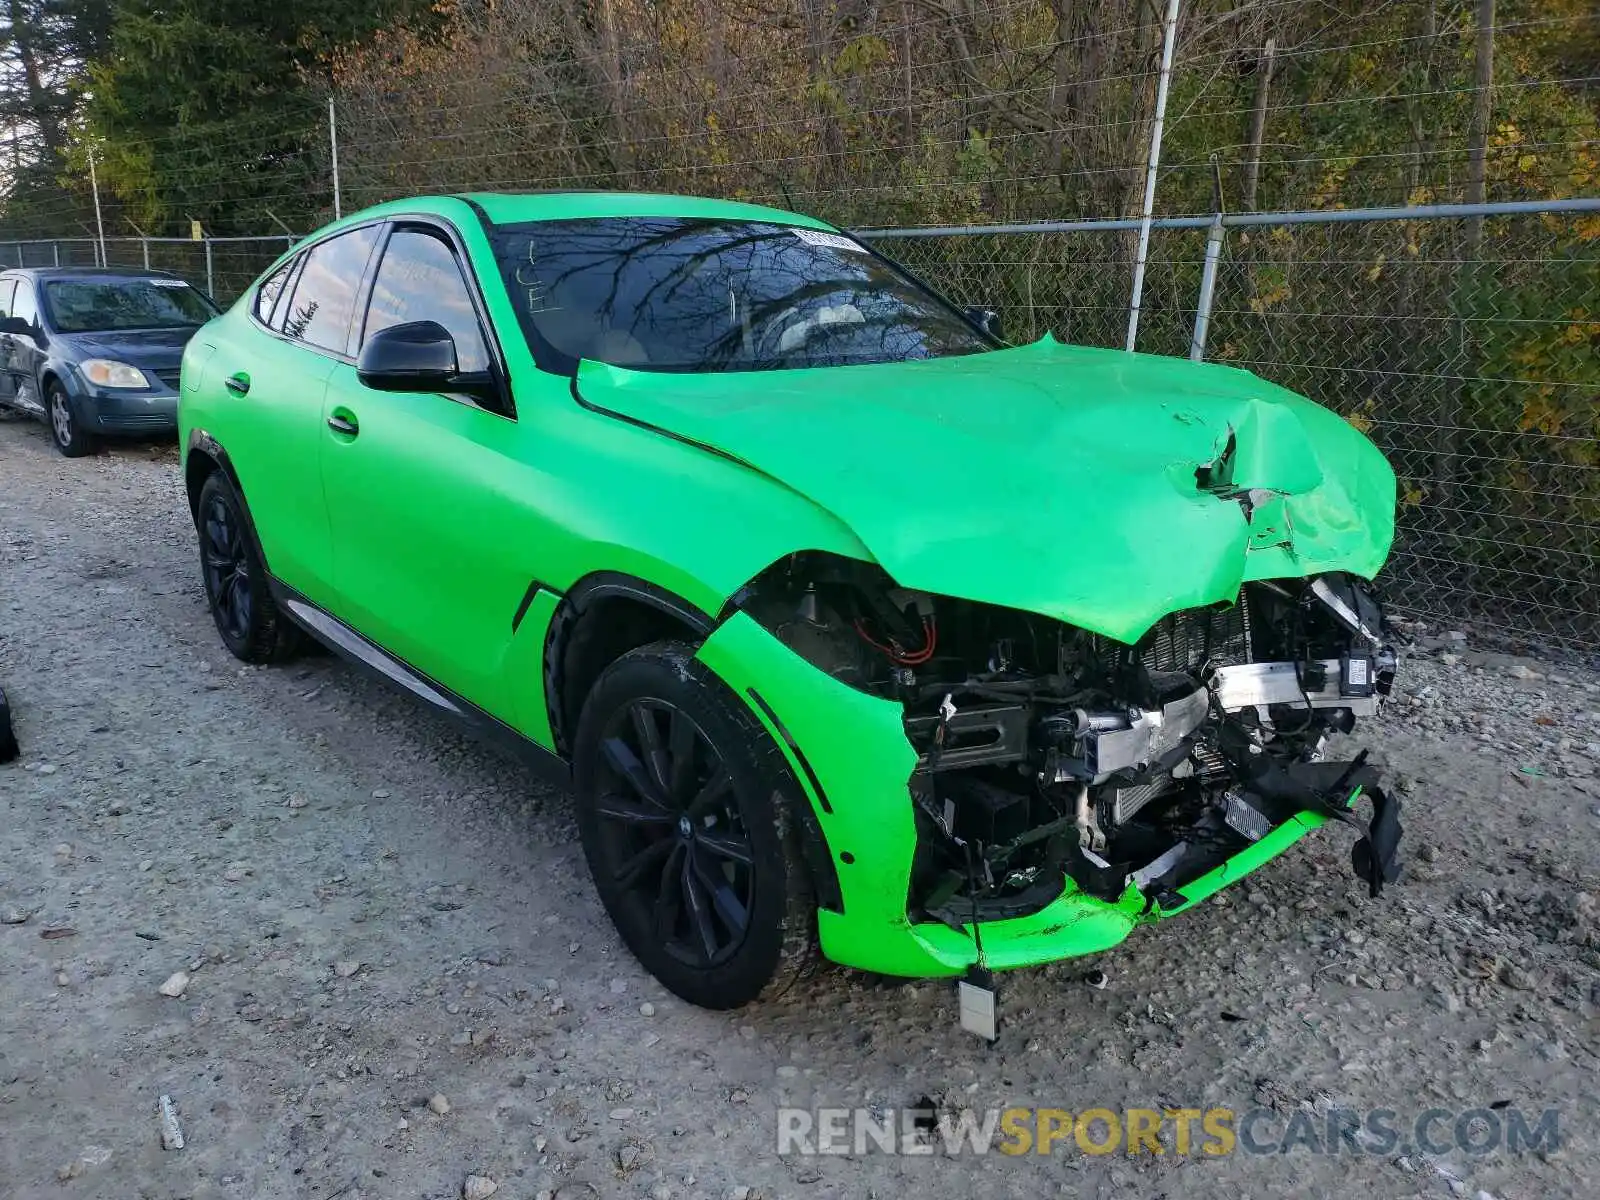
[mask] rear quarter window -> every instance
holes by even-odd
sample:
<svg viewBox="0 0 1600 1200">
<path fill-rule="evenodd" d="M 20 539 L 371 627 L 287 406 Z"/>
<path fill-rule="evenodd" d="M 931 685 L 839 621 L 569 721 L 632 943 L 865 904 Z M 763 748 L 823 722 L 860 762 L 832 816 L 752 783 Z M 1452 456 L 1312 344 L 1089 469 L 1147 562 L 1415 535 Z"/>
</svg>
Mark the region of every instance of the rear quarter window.
<svg viewBox="0 0 1600 1200">
<path fill-rule="evenodd" d="M 336 235 L 314 246 L 306 252 L 291 298 L 283 304 L 282 332 L 289 337 L 337 354 L 346 353 L 356 296 L 378 238 L 379 226 L 369 225 Z"/>
<path fill-rule="evenodd" d="M 267 277 L 257 290 L 253 308 L 255 319 L 272 328 L 274 311 L 294 268 L 300 260 L 296 255 Z"/>
</svg>

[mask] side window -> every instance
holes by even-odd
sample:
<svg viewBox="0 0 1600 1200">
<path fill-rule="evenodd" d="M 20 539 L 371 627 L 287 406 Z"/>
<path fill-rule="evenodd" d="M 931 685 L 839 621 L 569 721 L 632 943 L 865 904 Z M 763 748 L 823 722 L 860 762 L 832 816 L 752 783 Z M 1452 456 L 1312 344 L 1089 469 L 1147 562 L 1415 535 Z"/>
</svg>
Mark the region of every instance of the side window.
<svg viewBox="0 0 1600 1200">
<path fill-rule="evenodd" d="M 270 327 L 274 308 L 298 259 L 292 258 L 266 279 L 258 289 L 254 309 L 256 319 Z"/>
<path fill-rule="evenodd" d="M 16 280 L 12 279 L 0 280 L 0 316 L 10 315 Z"/>
<path fill-rule="evenodd" d="M 26 279 L 18 279 L 10 314 L 32 325 L 36 325 L 38 320 L 38 312 L 32 283 Z"/>
<path fill-rule="evenodd" d="M 355 298 L 378 234 L 378 226 L 367 226 L 328 239 L 308 251 L 283 322 L 283 332 L 288 336 L 340 354 L 346 351 Z"/>
<path fill-rule="evenodd" d="M 489 369 L 490 358 L 466 280 L 449 244 L 433 232 L 401 228 L 391 236 L 376 274 L 365 325 L 365 337 L 397 324 L 427 320 L 436 321 L 450 332 L 456 344 L 459 370 L 475 373 Z"/>
</svg>

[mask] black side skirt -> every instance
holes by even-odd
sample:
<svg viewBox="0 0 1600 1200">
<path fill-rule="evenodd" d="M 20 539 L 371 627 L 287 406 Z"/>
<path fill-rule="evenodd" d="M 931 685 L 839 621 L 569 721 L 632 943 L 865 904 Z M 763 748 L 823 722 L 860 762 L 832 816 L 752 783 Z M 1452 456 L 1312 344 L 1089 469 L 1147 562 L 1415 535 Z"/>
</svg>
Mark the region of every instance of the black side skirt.
<svg viewBox="0 0 1600 1200">
<path fill-rule="evenodd" d="M 374 675 L 399 686 L 436 709 L 458 719 L 468 730 L 513 752 L 550 785 L 566 788 L 571 786 L 571 765 L 557 754 L 531 741 L 524 735 L 406 663 L 269 574 L 269 588 L 280 611 L 302 629 L 337 654 Z"/>
</svg>

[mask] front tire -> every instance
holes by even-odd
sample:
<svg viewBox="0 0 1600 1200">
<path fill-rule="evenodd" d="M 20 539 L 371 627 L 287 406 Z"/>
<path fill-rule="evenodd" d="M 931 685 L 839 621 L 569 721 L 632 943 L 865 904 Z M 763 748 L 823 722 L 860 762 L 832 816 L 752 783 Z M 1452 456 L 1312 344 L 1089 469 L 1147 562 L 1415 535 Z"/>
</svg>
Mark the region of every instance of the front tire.
<svg viewBox="0 0 1600 1200">
<path fill-rule="evenodd" d="M 49 386 L 46 395 L 46 411 L 53 441 L 61 455 L 71 458 L 86 456 L 93 453 L 96 448 L 95 439 L 84 430 L 73 408 L 70 398 L 60 383 L 52 382 Z"/>
<path fill-rule="evenodd" d="M 729 1009 L 778 996 L 815 968 L 815 900 L 792 823 L 793 806 L 806 803 L 778 747 L 750 714 L 683 642 L 658 642 L 627 653 L 603 672 L 583 707 L 574 746 L 575 788 L 581 841 L 601 900 L 631 953 L 671 991 L 702 1008 Z"/>
<path fill-rule="evenodd" d="M 250 664 L 282 661 L 291 656 L 298 643 L 297 632 L 278 609 L 270 590 L 267 574 L 247 524 L 243 500 L 226 475 L 219 469 L 207 477 L 198 497 L 196 520 L 204 585 L 211 614 L 224 643 L 235 657 Z"/>
</svg>

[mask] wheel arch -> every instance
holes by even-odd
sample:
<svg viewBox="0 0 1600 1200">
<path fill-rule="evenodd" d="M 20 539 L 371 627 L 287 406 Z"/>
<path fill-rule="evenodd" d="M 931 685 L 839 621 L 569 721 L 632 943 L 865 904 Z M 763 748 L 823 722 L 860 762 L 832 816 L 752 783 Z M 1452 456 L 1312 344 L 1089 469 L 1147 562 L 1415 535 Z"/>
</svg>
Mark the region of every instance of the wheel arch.
<svg viewBox="0 0 1600 1200">
<path fill-rule="evenodd" d="M 222 472 L 239 496 L 247 531 L 259 559 L 270 575 L 271 567 L 255 525 L 248 499 L 235 467 L 226 451 L 216 439 L 202 428 L 190 430 L 185 446 L 183 467 L 186 496 L 192 520 L 198 522 L 199 498 L 206 481 L 212 474 Z"/>
<path fill-rule="evenodd" d="M 563 596 L 549 623 L 545 644 L 544 678 L 548 718 L 555 752 L 570 763 L 573 737 L 584 701 L 605 668 L 629 651 L 658 640 L 678 638 L 699 647 L 721 623 L 689 601 L 662 587 L 626 573 L 603 571 L 584 576 Z M 802 800 L 796 814 L 802 852 L 819 905 L 843 912 L 840 884 L 819 819 L 801 784 Z M 738 695 L 759 723 L 765 720 L 749 695 Z M 810 774 L 805 766 L 794 768 Z"/>
<path fill-rule="evenodd" d="M 184 461 L 184 479 L 187 500 L 192 517 L 197 517 L 200 493 L 208 476 L 218 470 L 223 470 L 242 498 L 244 493 L 235 470 L 226 452 L 209 433 L 197 428 L 191 431 L 186 442 Z"/>
<path fill-rule="evenodd" d="M 656 640 L 678 637 L 697 645 L 715 629 L 715 620 L 695 605 L 663 587 L 623 572 L 597 571 L 583 577 L 563 595 L 549 623 L 544 652 L 544 679 L 547 713 L 556 752 L 570 757 L 571 741 L 583 703 L 602 671 L 625 653 Z"/>
</svg>

